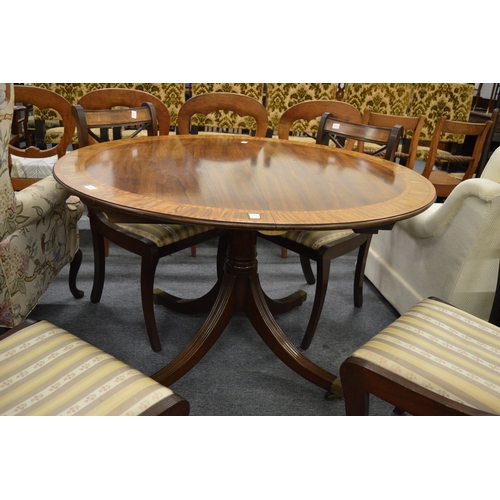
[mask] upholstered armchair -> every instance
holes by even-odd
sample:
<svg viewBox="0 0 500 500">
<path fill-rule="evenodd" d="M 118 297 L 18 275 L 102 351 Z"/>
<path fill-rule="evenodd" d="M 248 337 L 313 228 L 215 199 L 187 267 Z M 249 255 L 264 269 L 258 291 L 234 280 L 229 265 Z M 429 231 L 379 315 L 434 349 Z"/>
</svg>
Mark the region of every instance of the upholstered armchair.
<svg viewBox="0 0 500 500">
<path fill-rule="evenodd" d="M 435 296 L 481 319 L 488 320 L 494 297 L 499 268 L 500 250 L 500 148 L 493 153 L 480 178 L 469 179 L 459 184 L 451 193 L 444 203 L 436 203 L 425 212 L 405 221 L 398 222 L 391 231 L 382 231 L 373 236 L 364 274 L 398 312 L 403 314 L 422 300 L 430 296 Z"/>
<path fill-rule="evenodd" d="M 8 153 L 14 98 L 14 90 L 12 84 L 0 84 L 0 326 L 11 327 L 18 325 L 28 316 L 50 284 L 65 265 L 71 262 L 70 275 L 70 289 L 75 297 L 80 297 L 84 294 L 76 288 L 76 277 L 81 260 L 77 222 L 82 215 L 83 205 L 78 198 L 71 196 L 51 175 L 18 192 L 14 192 L 9 175 L 8 160 Z"/>
</svg>

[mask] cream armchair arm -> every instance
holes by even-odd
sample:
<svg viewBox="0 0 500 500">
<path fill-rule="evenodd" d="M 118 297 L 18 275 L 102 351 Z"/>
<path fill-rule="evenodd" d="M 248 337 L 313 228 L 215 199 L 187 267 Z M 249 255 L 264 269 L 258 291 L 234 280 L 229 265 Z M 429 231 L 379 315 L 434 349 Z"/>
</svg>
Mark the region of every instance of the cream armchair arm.
<svg viewBox="0 0 500 500">
<path fill-rule="evenodd" d="M 435 203 L 431 208 L 419 215 L 398 223 L 416 238 L 429 238 L 443 234 L 447 227 L 462 207 L 464 203 L 470 203 L 476 205 L 483 203 L 492 203 L 499 196 L 500 190 L 500 184 L 489 180 L 483 179 L 479 183 L 472 179 L 461 183 L 455 188 L 447 199 L 445 203 Z"/>
<path fill-rule="evenodd" d="M 396 224 L 392 231 L 382 231 L 373 237 L 364 274 L 401 315 L 426 297 L 436 296 L 478 317 L 488 320 L 496 286 L 500 254 L 500 184 L 483 178 L 466 180 L 456 187 L 443 204 L 438 203 L 422 214 Z"/>
</svg>

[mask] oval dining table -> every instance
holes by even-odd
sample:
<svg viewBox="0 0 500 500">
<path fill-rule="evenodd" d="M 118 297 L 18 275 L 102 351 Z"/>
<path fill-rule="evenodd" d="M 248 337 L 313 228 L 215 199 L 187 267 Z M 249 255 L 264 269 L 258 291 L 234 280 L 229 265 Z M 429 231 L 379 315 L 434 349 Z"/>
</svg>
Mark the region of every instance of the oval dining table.
<svg viewBox="0 0 500 500">
<path fill-rule="evenodd" d="M 332 147 L 293 141 L 224 134 L 188 135 L 157 136 L 107 142 L 78 149 L 59 159 L 54 168 L 54 177 L 71 192 L 77 194 L 87 205 L 120 217 L 122 221 L 169 222 L 200 224 L 227 229 L 227 251 L 223 271 L 212 289 L 202 298 L 187 301 L 156 289 L 155 303 L 183 312 L 199 312 L 204 308 L 209 310 L 206 320 L 185 348 L 153 377 L 162 384 L 170 385 L 194 367 L 211 348 L 236 312 L 245 313 L 255 329 L 274 354 L 294 371 L 314 384 L 340 396 L 342 392 L 338 377 L 309 360 L 287 337 L 273 316 L 300 305 L 307 295 L 300 290 L 281 300 L 273 300 L 264 293 L 259 280 L 257 257 L 257 231 L 320 230 L 352 229 L 359 232 L 389 229 L 398 221 L 411 217 L 427 209 L 435 200 L 435 189 L 427 179 L 404 166 L 367 155 Z"/>
</svg>

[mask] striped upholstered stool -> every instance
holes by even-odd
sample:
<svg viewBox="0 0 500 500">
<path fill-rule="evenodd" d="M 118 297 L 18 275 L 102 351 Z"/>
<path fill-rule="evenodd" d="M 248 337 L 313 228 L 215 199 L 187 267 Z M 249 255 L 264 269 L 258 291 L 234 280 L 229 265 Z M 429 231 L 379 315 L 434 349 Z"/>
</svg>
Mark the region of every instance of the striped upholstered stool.
<svg viewBox="0 0 500 500">
<path fill-rule="evenodd" d="M 341 366 L 340 373 L 344 395 L 347 415 L 368 415 L 369 393 L 390 403 L 400 410 L 415 415 L 500 415 L 500 328 L 431 297 L 422 301 L 400 317 L 352 354 Z"/>
<path fill-rule="evenodd" d="M 0 415 L 131 415 L 189 415 L 189 403 L 172 391 L 115 358 L 62 329 L 46 321 L 30 324 L 22 324 L 0 336 Z"/>
</svg>

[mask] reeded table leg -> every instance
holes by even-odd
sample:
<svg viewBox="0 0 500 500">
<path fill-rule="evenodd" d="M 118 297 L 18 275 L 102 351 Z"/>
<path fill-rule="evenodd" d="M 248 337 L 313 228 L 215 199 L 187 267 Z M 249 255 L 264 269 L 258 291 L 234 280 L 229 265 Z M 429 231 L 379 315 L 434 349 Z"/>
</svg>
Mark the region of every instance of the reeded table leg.
<svg viewBox="0 0 500 500">
<path fill-rule="evenodd" d="M 260 285 L 256 255 L 256 230 L 233 230 L 230 235 L 227 255 L 222 278 L 216 286 L 218 293 L 210 313 L 203 325 L 185 349 L 171 362 L 151 377 L 165 385 L 169 385 L 180 378 L 198 363 L 214 344 L 226 327 L 235 312 L 242 311 L 246 313 L 252 324 L 266 344 L 286 365 L 303 377 L 326 390 L 332 390 L 337 377 L 321 368 L 309 360 L 290 342 L 276 322 L 272 314 L 289 310 L 303 303 L 307 294 L 299 291 L 277 302 L 266 296 Z"/>
</svg>

